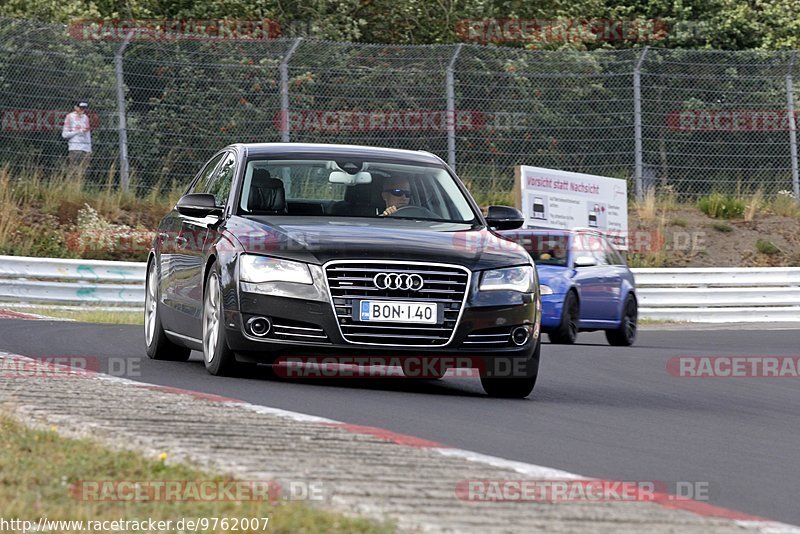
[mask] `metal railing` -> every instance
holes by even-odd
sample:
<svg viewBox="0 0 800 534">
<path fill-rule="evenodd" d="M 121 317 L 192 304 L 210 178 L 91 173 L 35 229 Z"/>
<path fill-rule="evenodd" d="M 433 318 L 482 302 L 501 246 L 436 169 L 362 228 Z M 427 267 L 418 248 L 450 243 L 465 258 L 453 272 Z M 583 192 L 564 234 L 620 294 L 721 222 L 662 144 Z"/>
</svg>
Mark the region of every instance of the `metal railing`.
<svg viewBox="0 0 800 534">
<path fill-rule="evenodd" d="M 636 278 L 640 317 L 644 319 L 695 322 L 800 321 L 800 268 L 632 268 Z M 144 283 L 146 267 L 145 263 L 84 260 L 74 260 L 0 256 L 0 303 L 10 307 L 38 305 L 48 307 L 101 306 L 130 310 L 141 310 L 144 302 Z"/>
</svg>

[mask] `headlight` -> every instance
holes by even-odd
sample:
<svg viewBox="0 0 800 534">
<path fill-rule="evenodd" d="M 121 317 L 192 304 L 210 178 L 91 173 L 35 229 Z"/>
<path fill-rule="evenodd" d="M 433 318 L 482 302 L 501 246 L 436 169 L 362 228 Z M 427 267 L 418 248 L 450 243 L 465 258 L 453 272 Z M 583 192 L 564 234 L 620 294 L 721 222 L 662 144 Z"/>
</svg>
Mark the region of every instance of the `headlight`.
<svg viewBox="0 0 800 534">
<path fill-rule="evenodd" d="M 254 283 L 277 282 L 288 282 L 304 284 L 314 284 L 307 265 L 303 263 L 262 256 L 243 254 L 239 258 L 240 280 Z"/>
<path fill-rule="evenodd" d="M 554 294 L 554 293 L 551 287 L 547 285 L 540 285 L 540 294 L 543 295 L 550 295 Z"/>
<path fill-rule="evenodd" d="M 493 290 L 508 290 L 529 293 L 535 292 L 535 272 L 531 265 L 496 270 L 492 270 L 484 272 L 481 280 L 480 287 L 480 291 Z"/>
</svg>

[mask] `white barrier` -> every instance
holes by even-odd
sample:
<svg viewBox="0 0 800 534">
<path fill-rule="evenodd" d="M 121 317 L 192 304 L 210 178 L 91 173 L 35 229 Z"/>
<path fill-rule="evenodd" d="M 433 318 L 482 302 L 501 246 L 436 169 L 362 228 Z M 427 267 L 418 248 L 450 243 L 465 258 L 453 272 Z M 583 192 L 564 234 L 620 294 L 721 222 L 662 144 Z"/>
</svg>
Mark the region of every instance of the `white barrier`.
<svg viewBox="0 0 800 534">
<path fill-rule="evenodd" d="M 800 321 L 800 268 L 646 268 L 633 270 L 636 279 L 641 318 L 647 319 L 698 322 L 741 322 Z M 33 303 L 42 303 L 48 307 L 97 306 L 142 307 L 144 300 L 144 281 L 146 267 L 145 263 L 0 256 L 0 301 L 29 306 Z"/>
</svg>

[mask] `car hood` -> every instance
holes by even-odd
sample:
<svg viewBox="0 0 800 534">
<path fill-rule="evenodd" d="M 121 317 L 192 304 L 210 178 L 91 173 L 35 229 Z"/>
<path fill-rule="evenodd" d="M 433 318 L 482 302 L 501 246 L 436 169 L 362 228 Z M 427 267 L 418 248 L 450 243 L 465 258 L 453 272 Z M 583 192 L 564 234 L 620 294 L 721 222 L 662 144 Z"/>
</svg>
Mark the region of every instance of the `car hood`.
<svg viewBox="0 0 800 534">
<path fill-rule="evenodd" d="M 527 263 L 530 259 L 526 251 L 518 245 L 497 236 L 485 228 L 474 229 L 468 224 L 447 223 L 390 219 L 381 220 L 343 217 L 327 220 L 316 217 L 244 217 L 234 216 L 227 221 L 226 228 L 241 244 L 244 251 L 311 263 L 322 264 L 332 260 L 382 259 L 450 263 L 464 266 L 472 270 L 490 269 Z"/>
</svg>

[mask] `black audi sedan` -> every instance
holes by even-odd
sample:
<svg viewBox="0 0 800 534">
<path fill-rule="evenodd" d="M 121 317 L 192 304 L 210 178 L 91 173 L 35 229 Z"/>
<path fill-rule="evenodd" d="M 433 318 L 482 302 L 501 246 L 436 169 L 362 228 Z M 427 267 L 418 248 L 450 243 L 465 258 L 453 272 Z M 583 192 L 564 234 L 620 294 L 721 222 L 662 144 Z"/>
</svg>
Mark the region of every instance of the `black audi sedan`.
<svg viewBox="0 0 800 534">
<path fill-rule="evenodd" d="M 202 351 L 207 370 L 214 375 L 230 374 L 237 367 L 258 363 L 275 365 L 289 357 L 326 357 L 348 362 L 403 361 L 422 359 L 435 362 L 426 378 L 440 378 L 449 367 L 475 368 L 486 393 L 493 396 L 522 398 L 530 394 L 536 382 L 540 351 L 539 334 L 541 306 L 536 271 L 530 256 L 521 246 L 499 237 L 494 230 L 519 228 L 523 215 L 513 207 L 491 206 L 485 218 L 461 181 L 441 159 L 426 152 L 343 145 L 273 143 L 231 145 L 219 151 L 202 167 L 174 208 L 161 222 L 148 259 L 146 283 L 145 338 L 148 357 L 164 360 L 188 360 L 191 349 Z"/>
</svg>

